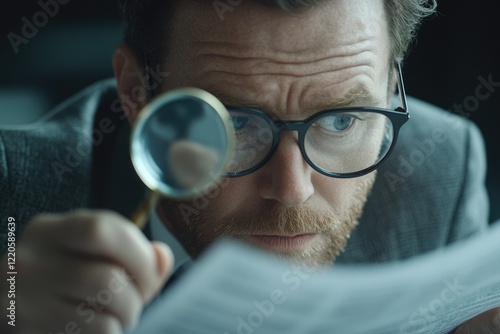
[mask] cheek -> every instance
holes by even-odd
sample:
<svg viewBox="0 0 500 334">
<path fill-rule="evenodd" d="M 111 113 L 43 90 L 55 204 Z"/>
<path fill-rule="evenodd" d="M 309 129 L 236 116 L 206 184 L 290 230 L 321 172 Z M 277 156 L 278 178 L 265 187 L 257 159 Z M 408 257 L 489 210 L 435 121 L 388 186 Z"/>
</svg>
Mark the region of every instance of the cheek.
<svg viewBox="0 0 500 334">
<path fill-rule="evenodd" d="M 251 206 L 258 202 L 255 196 L 258 194 L 256 185 L 251 176 L 247 176 L 245 177 L 223 179 L 223 184 L 219 187 L 217 195 L 212 199 L 210 201 L 208 208 L 209 215 L 218 218 L 226 216 L 242 209 L 251 209 Z"/>
<path fill-rule="evenodd" d="M 371 174 L 356 178 L 348 179 L 338 179 L 327 177 L 318 173 L 313 173 L 311 181 L 314 187 L 314 194 L 306 204 L 314 208 L 329 208 L 335 213 L 343 215 L 349 213 L 354 203 L 361 196 L 366 198 L 365 190 L 367 182 L 371 182 Z M 216 196 L 210 199 L 206 209 L 207 215 L 212 219 L 219 219 L 230 214 L 237 212 L 255 212 L 263 209 L 265 206 L 262 199 L 259 194 L 258 183 L 255 173 L 244 177 L 228 179 L 219 189 Z"/>
<path fill-rule="evenodd" d="M 365 181 L 365 176 L 357 178 L 345 179 L 332 178 L 321 175 L 315 175 L 312 179 L 315 190 L 315 197 L 325 205 L 328 205 L 335 213 L 340 215 L 348 213 L 352 207 L 354 198 L 356 199 L 358 190 Z"/>
</svg>

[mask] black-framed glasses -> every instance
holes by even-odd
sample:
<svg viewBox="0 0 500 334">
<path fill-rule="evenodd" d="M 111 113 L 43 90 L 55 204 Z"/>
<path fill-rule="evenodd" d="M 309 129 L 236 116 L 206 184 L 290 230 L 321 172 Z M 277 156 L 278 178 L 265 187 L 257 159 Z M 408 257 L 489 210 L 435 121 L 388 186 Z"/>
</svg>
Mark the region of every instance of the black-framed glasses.
<svg viewBox="0 0 500 334">
<path fill-rule="evenodd" d="M 306 162 L 318 172 L 327 176 L 339 178 L 350 178 L 362 176 L 376 169 L 380 164 L 386 160 L 394 148 L 401 126 L 407 122 L 410 117 L 408 112 L 405 92 L 400 63 L 396 62 L 398 85 L 398 93 L 401 105 L 394 110 L 374 107 L 353 107 L 333 109 L 321 111 L 304 120 L 285 121 L 272 119 L 266 114 L 259 110 L 247 108 L 226 106 L 232 118 L 236 136 L 236 149 L 233 161 L 227 167 L 225 177 L 237 177 L 247 175 L 254 172 L 267 163 L 279 145 L 281 131 L 297 131 L 301 153 Z"/>
</svg>

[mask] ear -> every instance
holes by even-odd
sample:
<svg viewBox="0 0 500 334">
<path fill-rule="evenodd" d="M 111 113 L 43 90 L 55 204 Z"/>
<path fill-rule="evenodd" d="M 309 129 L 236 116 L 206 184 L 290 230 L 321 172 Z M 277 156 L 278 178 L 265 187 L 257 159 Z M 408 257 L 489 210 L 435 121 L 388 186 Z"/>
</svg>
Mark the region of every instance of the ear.
<svg viewBox="0 0 500 334">
<path fill-rule="evenodd" d="M 114 72 L 117 83 L 117 89 L 121 104 L 131 125 L 134 123 L 140 110 L 147 104 L 147 97 L 146 86 L 144 80 L 144 71 L 139 65 L 136 54 L 131 50 L 129 46 L 121 43 L 115 51 L 113 58 L 113 64 Z"/>
</svg>

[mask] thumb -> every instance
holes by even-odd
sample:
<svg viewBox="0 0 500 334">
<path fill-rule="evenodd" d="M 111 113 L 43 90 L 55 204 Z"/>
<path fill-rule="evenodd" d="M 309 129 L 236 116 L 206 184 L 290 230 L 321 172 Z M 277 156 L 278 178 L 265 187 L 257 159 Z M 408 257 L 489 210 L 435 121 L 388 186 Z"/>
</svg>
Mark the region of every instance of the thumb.
<svg viewBox="0 0 500 334">
<path fill-rule="evenodd" d="M 172 273 L 175 261 L 173 253 L 170 247 L 166 244 L 162 242 L 157 241 L 153 241 L 152 246 L 155 252 L 156 257 L 157 271 L 160 285 L 159 288 L 160 290 L 163 286 L 168 278 Z"/>
</svg>

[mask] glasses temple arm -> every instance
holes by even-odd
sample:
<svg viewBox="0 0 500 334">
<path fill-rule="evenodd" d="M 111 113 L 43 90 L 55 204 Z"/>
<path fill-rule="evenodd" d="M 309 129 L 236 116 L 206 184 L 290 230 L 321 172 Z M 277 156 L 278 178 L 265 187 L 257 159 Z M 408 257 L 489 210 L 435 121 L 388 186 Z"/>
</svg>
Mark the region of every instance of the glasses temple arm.
<svg viewBox="0 0 500 334">
<path fill-rule="evenodd" d="M 400 61 L 396 61 L 397 74 L 398 76 L 397 81 L 398 89 L 403 110 L 408 113 L 407 102 L 406 94 L 405 90 L 404 83 Z"/>
</svg>

